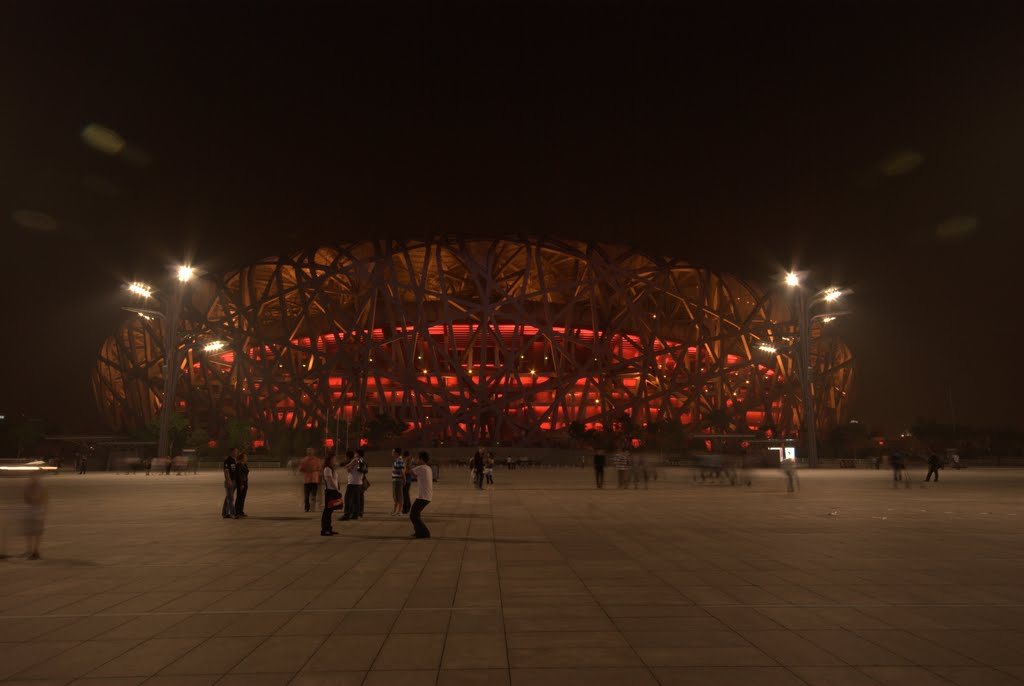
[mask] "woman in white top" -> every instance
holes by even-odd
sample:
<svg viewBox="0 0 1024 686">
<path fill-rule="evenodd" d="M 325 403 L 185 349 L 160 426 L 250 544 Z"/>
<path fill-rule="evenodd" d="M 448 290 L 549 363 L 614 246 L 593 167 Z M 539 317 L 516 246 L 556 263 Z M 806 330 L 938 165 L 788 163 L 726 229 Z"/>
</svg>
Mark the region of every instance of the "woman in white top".
<svg viewBox="0 0 1024 686">
<path fill-rule="evenodd" d="M 338 534 L 332 529 L 331 517 L 341 498 L 338 483 L 335 464 L 335 458 L 333 453 L 329 453 L 326 458 L 323 473 L 323 479 L 325 487 L 324 502 L 324 508 L 321 520 L 321 536 L 328 536 Z"/>
</svg>

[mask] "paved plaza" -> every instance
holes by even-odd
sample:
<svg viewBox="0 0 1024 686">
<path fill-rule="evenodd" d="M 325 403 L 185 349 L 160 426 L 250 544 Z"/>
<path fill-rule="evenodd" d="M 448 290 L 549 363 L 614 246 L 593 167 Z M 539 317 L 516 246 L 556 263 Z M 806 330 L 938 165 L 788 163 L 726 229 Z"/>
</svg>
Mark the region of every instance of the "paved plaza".
<svg viewBox="0 0 1024 686">
<path fill-rule="evenodd" d="M 595 490 L 590 469 L 496 470 L 496 491 L 475 491 L 465 470 L 444 470 L 425 518 L 434 538 L 411 541 L 409 520 L 392 518 L 386 469 L 373 468 L 364 521 L 336 523 L 340 536 L 319 537 L 319 513 L 303 513 L 299 481 L 285 469 L 252 472 L 246 521 L 220 517 L 221 481 L 217 473 L 182 476 L 92 474 L 48 476 L 51 506 L 40 562 L 17 557 L 0 562 L 0 682 L 37 684 L 307 686 L 674 686 L 686 684 L 737 686 L 999 685 L 1024 683 L 1024 470 L 943 471 L 940 483 L 922 487 L 919 470 L 910 489 L 893 489 L 888 471 L 834 470 L 801 473 L 800 492 L 788 496 L 779 472 L 755 472 L 753 487 L 693 483 L 687 470 L 666 470 L 648 491 L 611 489 Z M 0 481 L 7 519 L 12 517 L 17 478 Z M 20 527 L 8 526 L 8 553 L 21 553 Z"/>
</svg>

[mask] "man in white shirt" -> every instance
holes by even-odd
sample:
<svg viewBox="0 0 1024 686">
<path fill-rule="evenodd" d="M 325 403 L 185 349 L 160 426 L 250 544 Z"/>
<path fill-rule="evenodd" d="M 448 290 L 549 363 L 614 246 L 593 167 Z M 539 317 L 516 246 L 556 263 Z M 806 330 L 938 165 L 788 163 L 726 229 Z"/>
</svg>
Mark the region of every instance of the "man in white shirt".
<svg viewBox="0 0 1024 686">
<path fill-rule="evenodd" d="M 428 452 L 420 451 L 418 458 L 419 464 L 412 469 L 418 487 L 417 497 L 411 507 L 410 518 L 414 528 L 413 538 L 430 538 L 429 530 L 424 524 L 421 517 L 422 512 L 432 499 L 433 472 L 429 464 L 430 459 Z"/>
</svg>

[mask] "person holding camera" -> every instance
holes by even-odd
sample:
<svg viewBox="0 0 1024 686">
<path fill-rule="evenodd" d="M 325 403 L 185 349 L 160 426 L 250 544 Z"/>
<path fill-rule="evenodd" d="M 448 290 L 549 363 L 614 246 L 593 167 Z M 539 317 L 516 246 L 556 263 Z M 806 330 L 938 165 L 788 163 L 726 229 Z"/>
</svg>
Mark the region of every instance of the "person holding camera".
<svg viewBox="0 0 1024 686">
<path fill-rule="evenodd" d="M 343 467 L 347 474 L 347 484 L 344 499 L 344 513 L 340 521 L 357 519 L 361 516 L 363 495 L 363 479 L 365 471 L 365 461 L 358 455 L 351 450 L 346 453 L 348 460 Z"/>
</svg>

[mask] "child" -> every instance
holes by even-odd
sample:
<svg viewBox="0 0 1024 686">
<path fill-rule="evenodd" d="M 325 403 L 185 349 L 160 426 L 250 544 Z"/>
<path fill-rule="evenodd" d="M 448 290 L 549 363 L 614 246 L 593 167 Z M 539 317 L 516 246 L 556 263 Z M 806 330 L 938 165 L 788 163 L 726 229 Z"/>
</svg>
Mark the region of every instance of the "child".
<svg viewBox="0 0 1024 686">
<path fill-rule="evenodd" d="M 47 503 L 47 491 L 41 480 L 41 476 L 37 473 L 32 475 L 24 490 L 25 514 L 26 554 L 29 559 L 34 560 L 40 559 L 39 550 L 44 523 Z"/>
</svg>

